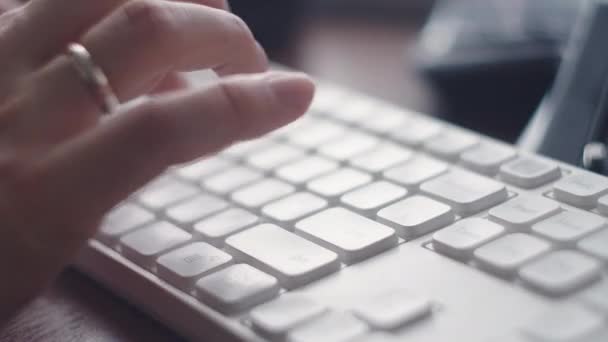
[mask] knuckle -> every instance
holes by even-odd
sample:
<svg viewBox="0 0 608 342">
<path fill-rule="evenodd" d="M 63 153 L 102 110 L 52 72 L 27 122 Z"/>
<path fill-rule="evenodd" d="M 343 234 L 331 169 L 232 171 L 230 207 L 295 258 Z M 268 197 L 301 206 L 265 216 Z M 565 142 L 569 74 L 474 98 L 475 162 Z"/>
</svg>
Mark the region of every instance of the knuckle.
<svg viewBox="0 0 608 342">
<path fill-rule="evenodd" d="M 218 88 L 221 93 L 227 108 L 224 122 L 228 125 L 227 133 L 233 134 L 236 139 L 244 138 L 251 135 L 252 127 L 253 126 L 246 110 L 250 106 L 243 102 L 247 99 L 241 88 L 236 83 L 228 81 L 223 81 L 218 83 Z"/>
<path fill-rule="evenodd" d="M 163 39 L 170 38 L 174 29 L 174 21 L 172 17 L 171 12 L 166 5 L 162 1 L 154 0 L 136 0 L 128 3 L 123 7 L 123 11 L 126 18 L 127 22 L 133 30 L 144 33 L 153 39 Z"/>
</svg>

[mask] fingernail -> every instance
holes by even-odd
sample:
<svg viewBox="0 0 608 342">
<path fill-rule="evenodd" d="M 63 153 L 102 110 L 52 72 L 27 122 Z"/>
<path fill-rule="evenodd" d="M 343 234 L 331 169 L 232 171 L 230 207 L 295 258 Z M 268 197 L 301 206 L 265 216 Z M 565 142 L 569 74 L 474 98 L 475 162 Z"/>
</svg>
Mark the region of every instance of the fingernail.
<svg viewBox="0 0 608 342">
<path fill-rule="evenodd" d="M 275 72 L 267 76 L 267 81 L 270 87 L 282 105 L 301 114 L 307 110 L 311 102 L 314 95 L 315 86 L 311 79 L 306 75 L 302 73 Z"/>
</svg>

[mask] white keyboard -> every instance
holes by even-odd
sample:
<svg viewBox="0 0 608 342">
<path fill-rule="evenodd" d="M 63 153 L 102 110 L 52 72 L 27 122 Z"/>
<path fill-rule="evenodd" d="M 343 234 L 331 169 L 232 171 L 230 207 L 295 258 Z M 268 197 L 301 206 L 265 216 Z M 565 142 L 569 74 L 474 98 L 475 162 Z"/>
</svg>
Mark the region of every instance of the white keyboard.
<svg viewBox="0 0 608 342">
<path fill-rule="evenodd" d="M 289 126 L 260 139 L 236 145 L 213 157 L 174 169 L 145 187 L 109 214 L 95 239 L 91 240 L 78 261 L 77 267 L 190 340 L 212 341 L 367 342 L 413 341 L 420 342 L 511 342 L 608 342 L 608 178 L 534 155 L 421 114 L 411 112 L 328 84 L 321 84 L 310 113 Z"/>
</svg>

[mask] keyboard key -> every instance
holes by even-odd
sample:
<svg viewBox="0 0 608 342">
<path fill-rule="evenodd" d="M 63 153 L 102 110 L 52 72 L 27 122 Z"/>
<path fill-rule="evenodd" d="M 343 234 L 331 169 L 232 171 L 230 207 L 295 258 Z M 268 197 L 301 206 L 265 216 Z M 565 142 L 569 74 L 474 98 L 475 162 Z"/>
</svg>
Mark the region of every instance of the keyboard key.
<svg viewBox="0 0 608 342">
<path fill-rule="evenodd" d="M 522 230 L 539 221 L 559 212 L 560 208 L 558 203 L 549 199 L 540 196 L 530 195 L 521 195 L 513 199 L 489 210 L 489 215 L 500 222 L 517 229 Z"/>
<path fill-rule="evenodd" d="M 215 271 L 230 264 L 233 258 L 230 255 L 204 242 L 196 242 L 174 250 L 159 257 L 157 261 L 158 276 L 186 292 L 192 287 L 195 279 Z"/>
<path fill-rule="evenodd" d="M 475 249 L 505 233 L 505 228 L 498 224 L 482 218 L 467 218 L 459 221 L 448 227 L 438 231 L 433 234 L 433 248 L 438 252 L 452 257 L 458 259 L 465 260 L 471 257 Z"/>
<path fill-rule="evenodd" d="M 555 308 L 542 315 L 523 327 L 523 333 L 536 340 L 545 342 L 562 341 L 566 342 L 573 341 L 581 341 L 585 338 L 593 335 L 602 329 L 604 322 L 603 318 L 577 305 L 566 305 L 564 306 Z"/>
<path fill-rule="evenodd" d="M 522 233 L 515 233 L 504 236 L 485 245 L 477 249 L 474 253 L 475 259 L 479 264 L 483 268 L 490 272 L 506 277 L 512 276 L 521 265 L 550 250 L 551 245 L 547 242 L 541 239 Z"/>
<path fill-rule="evenodd" d="M 350 123 L 363 123 L 367 122 L 373 117 L 378 110 L 378 108 L 385 106 L 377 100 L 368 96 L 361 94 L 357 94 L 344 98 L 344 102 L 339 107 L 334 109 L 331 113 L 331 117 Z"/>
<path fill-rule="evenodd" d="M 604 261 L 608 262 L 608 228 L 603 230 L 589 236 L 582 240 L 578 243 L 578 247 L 583 251 L 603 260 Z"/>
<path fill-rule="evenodd" d="M 425 118 L 417 118 L 412 120 L 409 120 L 403 125 L 391 132 L 391 136 L 395 139 L 411 146 L 419 146 L 440 134 L 443 129 L 442 125 L 437 121 Z"/>
<path fill-rule="evenodd" d="M 224 194 L 228 193 L 240 187 L 253 182 L 261 178 L 262 174 L 259 172 L 247 167 L 240 166 L 227 170 L 206 180 L 202 183 L 208 189 L 217 193 Z"/>
<path fill-rule="evenodd" d="M 384 177 L 399 184 L 415 190 L 420 184 L 444 173 L 448 170 L 447 164 L 433 158 L 422 155 L 417 155 L 408 161 L 384 172 Z"/>
<path fill-rule="evenodd" d="M 256 308 L 250 314 L 251 321 L 255 329 L 270 337 L 275 340 L 284 340 L 288 331 L 303 323 L 319 316 L 327 311 L 326 307 L 302 295 L 294 294 L 285 294 L 277 299 Z"/>
<path fill-rule="evenodd" d="M 553 189 L 554 197 L 558 200 L 575 206 L 589 209 L 594 208 L 599 197 L 608 191 L 608 180 L 606 177 L 597 175 L 590 173 L 580 173 L 565 178 L 554 184 Z"/>
<path fill-rule="evenodd" d="M 408 192 L 406 189 L 385 181 L 377 181 L 350 192 L 342 196 L 340 200 L 341 202 L 361 211 L 369 211 L 377 209 L 389 203 L 406 196 Z"/>
<path fill-rule="evenodd" d="M 598 199 L 597 208 L 600 213 L 604 215 L 608 215 L 608 195 L 603 195 L 605 196 L 602 196 Z"/>
<path fill-rule="evenodd" d="M 371 175 L 349 168 L 344 168 L 313 180 L 307 184 L 307 188 L 310 190 L 327 197 L 337 196 L 365 184 L 370 182 L 372 179 Z"/>
<path fill-rule="evenodd" d="M 605 219 L 597 215 L 584 212 L 564 211 L 532 226 L 532 231 L 564 246 L 568 246 L 574 243 L 584 236 L 594 231 L 598 230 L 605 225 Z"/>
<path fill-rule="evenodd" d="M 245 210 L 234 208 L 219 213 L 197 223 L 194 227 L 194 234 L 202 237 L 207 242 L 217 246 L 222 246 L 226 238 L 231 235 L 241 231 L 246 228 L 258 222 L 259 218 L 255 215 Z"/>
<path fill-rule="evenodd" d="M 298 148 L 292 146 L 281 144 L 274 144 L 259 151 L 246 158 L 248 163 L 260 169 L 267 171 L 300 158 L 304 155 L 304 151 Z"/>
<path fill-rule="evenodd" d="M 454 213 L 449 206 L 426 197 L 417 195 L 400 201 L 380 210 L 377 214 L 379 220 L 395 226 L 398 234 L 407 239 L 414 238 L 428 233 L 448 225 L 452 223 L 455 218 Z"/>
<path fill-rule="evenodd" d="M 485 341 L 488 342 L 532 342 L 527 338 L 526 338 L 519 333 L 511 333 L 513 334 L 503 335 L 499 337 L 494 337 L 487 340 Z"/>
<path fill-rule="evenodd" d="M 128 259 L 136 263 L 145 268 L 151 268 L 155 263 L 155 259 L 161 254 L 167 251 L 191 240 L 191 235 L 183 230 L 170 223 L 164 222 L 157 222 L 123 236 L 120 240 L 121 253 Z"/>
<path fill-rule="evenodd" d="M 97 235 L 98 239 L 108 245 L 112 245 L 116 243 L 117 239 L 124 234 L 134 229 L 150 222 L 155 218 L 154 214 L 134 204 L 127 203 L 120 205 L 111 211 L 104 219 Z"/>
<path fill-rule="evenodd" d="M 248 265 L 244 264 L 237 264 L 202 278 L 196 282 L 196 294 L 199 299 L 217 310 L 224 313 L 236 313 L 265 302 L 275 297 L 279 291 L 279 286 L 278 282 L 275 278 Z"/>
<path fill-rule="evenodd" d="M 294 228 L 297 233 L 318 244 L 336 252 L 344 263 L 349 264 L 357 262 L 370 257 L 397 245 L 398 240 L 394 230 L 369 219 L 342 208 L 331 208 L 298 222 Z"/>
<path fill-rule="evenodd" d="M 237 203 L 247 207 L 254 208 L 259 207 L 269 202 L 285 196 L 293 192 L 294 188 L 293 186 L 275 179 L 264 179 L 264 180 L 244 188 L 233 193 L 231 197 L 232 200 Z"/>
<path fill-rule="evenodd" d="M 383 332 L 373 332 L 375 333 L 366 334 L 356 338 L 348 341 L 349 342 L 402 342 L 402 341 L 399 337 Z"/>
<path fill-rule="evenodd" d="M 224 209 L 229 205 L 224 201 L 214 196 L 208 195 L 200 195 L 196 197 L 169 208 L 166 213 L 168 217 L 179 224 L 187 224 Z"/>
<path fill-rule="evenodd" d="M 436 137 L 429 140 L 425 145 L 425 149 L 431 153 L 440 157 L 441 158 L 454 161 L 457 160 L 461 153 L 478 145 L 480 141 L 476 136 L 459 130 L 450 130 L 452 131 L 445 132 Z"/>
<path fill-rule="evenodd" d="M 338 87 L 334 86 L 330 84 L 322 83 L 316 83 L 317 90 L 311 104 L 311 110 L 324 113 L 333 112 L 336 108 L 340 108 L 344 104 L 345 99 L 349 99 L 348 95 L 345 91 Z"/>
<path fill-rule="evenodd" d="M 199 192 L 198 188 L 192 185 L 176 181 L 169 181 L 157 186 L 149 187 L 143 190 L 138 196 L 141 203 L 150 208 L 159 209 L 193 196 Z"/>
<path fill-rule="evenodd" d="M 289 342 L 317 342 L 321 341 L 346 342 L 365 333 L 368 329 L 366 325 L 351 314 L 345 313 L 332 312 L 315 319 L 292 331 L 288 336 Z"/>
<path fill-rule="evenodd" d="M 431 313 L 431 303 L 427 298 L 415 295 L 402 290 L 393 290 L 377 295 L 369 297 L 354 309 L 354 314 L 361 319 L 376 329 L 389 330 L 395 329 L 424 317 Z"/>
<path fill-rule="evenodd" d="M 251 140 L 247 141 L 239 142 L 231 146 L 221 153 L 225 155 L 234 158 L 241 158 L 245 157 L 253 152 L 260 150 L 271 145 L 272 141 L 266 138 L 262 138 L 260 139 Z"/>
<path fill-rule="evenodd" d="M 213 157 L 200 160 L 178 168 L 176 172 L 179 176 L 191 181 L 198 181 L 206 177 L 218 172 L 226 169 L 233 166 L 233 163 L 221 158 L 217 157 Z"/>
<path fill-rule="evenodd" d="M 367 151 L 375 147 L 379 143 L 378 139 L 371 135 L 357 132 L 353 132 L 333 140 L 319 148 L 319 152 L 324 155 L 339 160 L 346 160 L 351 158 L 354 156 Z"/>
<path fill-rule="evenodd" d="M 283 166 L 276 171 L 276 174 L 281 178 L 290 182 L 300 184 L 322 175 L 330 172 L 338 168 L 339 164 L 336 162 L 319 156 L 313 155 L 290 164 Z"/>
<path fill-rule="evenodd" d="M 549 254 L 525 266 L 520 270 L 519 274 L 523 281 L 532 287 L 546 294 L 558 296 L 569 294 L 595 281 L 600 278 L 601 264 L 592 258 L 573 251 L 561 250 Z"/>
<path fill-rule="evenodd" d="M 292 131 L 287 137 L 289 142 L 304 148 L 315 148 L 333 139 L 345 134 L 346 130 L 345 126 L 331 122 L 332 121 L 318 119 L 308 123 L 296 131 Z"/>
<path fill-rule="evenodd" d="M 467 167 L 475 171 L 489 175 L 493 175 L 497 174 L 501 165 L 510 160 L 516 157 L 517 153 L 511 148 L 492 143 L 484 143 L 461 154 L 461 162 Z"/>
<path fill-rule="evenodd" d="M 387 106 L 384 106 L 383 110 L 377 111 L 374 114 L 372 119 L 362 122 L 362 126 L 366 129 L 373 131 L 373 132 L 381 134 L 392 130 L 396 127 L 400 126 L 407 122 L 410 117 L 410 113 L 406 111 L 396 108 L 391 108 Z"/>
<path fill-rule="evenodd" d="M 325 208 L 328 204 L 327 200 L 307 192 L 299 192 L 265 206 L 262 210 L 263 214 L 275 220 L 282 222 L 293 221 Z"/>
<path fill-rule="evenodd" d="M 351 165 L 370 172 L 379 172 L 387 168 L 408 160 L 412 155 L 412 151 L 407 149 L 402 148 L 392 143 L 385 143 L 372 150 L 359 155 L 351 161 Z"/>
<path fill-rule="evenodd" d="M 454 170 L 446 174 L 424 183 L 420 186 L 420 190 L 425 193 L 438 198 L 451 206 L 456 213 L 464 216 L 477 213 L 504 201 L 508 198 L 507 190 L 503 184 L 488 178 L 463 170 Z"/>
<path fill-rule="evenodd" d="M 318 279 L 339 269 L 338 257 L 335 253 L 317 245 L 283 229 L 271 224 L 263 224 L 231 236 L 225 241 L 228 252 L 234 255 L 239 260 L 249 263 L 278 278 L 285 288 L 292 289 L 301 286 Z"/>
<path fill-rule="evenodd" d="M 535 188 L 546 184 L 559 178 L 561 174 L 559 167 L 551 162 L 536 158 L 522 157 L 503 165 L 500 169 L 500 176 L 502 180 L 516 186 L 523 188 Z"/>
<path fill-rule="evenodd" d="M 603 314 L 608 315 L 608 279 L 606 278 L 597 284 L 596 284 L 585 290 L 581 293 L 579 297 L 582 302 L 588 307 L 593 310 L 597 311 Z"/>
</svg>

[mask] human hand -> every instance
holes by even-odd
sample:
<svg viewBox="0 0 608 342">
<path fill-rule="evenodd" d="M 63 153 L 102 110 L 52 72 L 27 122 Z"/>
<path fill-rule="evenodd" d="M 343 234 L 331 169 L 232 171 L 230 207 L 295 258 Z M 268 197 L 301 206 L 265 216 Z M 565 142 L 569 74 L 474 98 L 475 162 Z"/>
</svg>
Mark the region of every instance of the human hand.
<svg viewBox="0 0 608 342">
<path fill-rule="evenodd" d="M 109 209 L 171 165 L 211 154 L 236 141 L 253 138 L 296 119 L 307 109 L 314 91 L 313 83 L 305 75 L 288 73 L 263 73 L 267 67 L 266 56 L 243 22 L 225 10 L 226 4 L 219 0 L 192 0 L 188 2 L 152 0 L 105 0 L 101 1 L 65 0 L 34 0 L 0 16 L 0 197 L 0 267 L 6 275 L 0 283 L 0 323 L 4 322 L 51 281 L 74 256 L 87 239 L 95 234 L 99 221 Z M 100 108 L 63 51 L 71 41 L 80 41 L 105 73 L 118 97 L 124 101 L 146 94 L 155 94 L 136 106 L 100 121 Z M 186 89 L 176 72 L 212 67 L 223 78 L 216 83 L 202 89 Z"/>
</svg>

